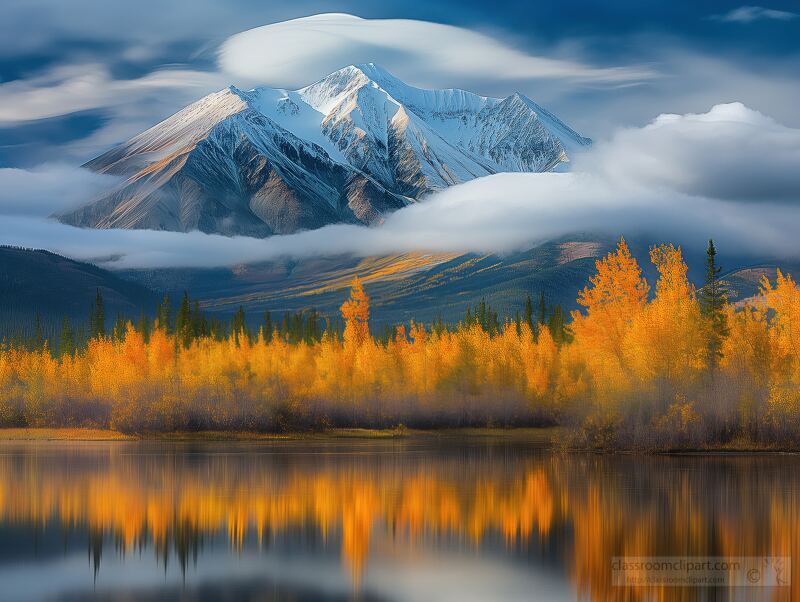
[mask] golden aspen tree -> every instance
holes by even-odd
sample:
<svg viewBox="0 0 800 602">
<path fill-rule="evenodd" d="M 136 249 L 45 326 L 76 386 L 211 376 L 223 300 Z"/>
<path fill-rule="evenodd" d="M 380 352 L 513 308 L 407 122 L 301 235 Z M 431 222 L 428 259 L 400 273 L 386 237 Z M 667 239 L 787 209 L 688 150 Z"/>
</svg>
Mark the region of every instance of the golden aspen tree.
<svg viewBox="0 0 800 602">
<path fill-rule="evenodd" d="M 369 298 L 365 292 L 360 279 L 356 276 L 351 283 L 350 297 L 340 308 L 341 313 L 346 323 L 344 333 L 345 345 L 355 348 L 357 348 L 364 344 L 370 337 L 369 326 Z"/>
<path fill-rule="evenodd" d="M 800 289 L 791 276 L 778 270 L 774 286 L 765 276 L 762 280 L 761 293 L 766 310 L 770 315 L 770 341 L 771 371 L 769 387 L 768 407 L 771 418 L 783 432 L 790 427 L 796 436 L 800 423 Z"/>
<path fill-rule="evenodd" d="M 770 320 L 772 336 L 773 351 L 780 377 L 796 382 L 800 382 L 800 289 L 794 281 L 791 275 L 785 275 L 778 269 L 775 285 L 771 284 L 765 276 L 762 280 L 761 287 L 761 294 L 766 307 L 774 314 Z"/>
<path fill-rule="evenodd" d="M 721 359 L 718 367 L 720 374 L 715 377 L 718 383 L 722 380 L 726 385 L 726 400 L 730 406 L 739 408 L 740 419 L 746 417 L 748 422 L 752 421 L 763 392 L 769 389 L 772 371 L 771 364 L 771 335 L 769 327 L 768 311 L 762 299 L 758 299 L 754 302 L 748 302 L 739 311 L 729 305 L 725 311 L 727 334 L 720 349 Z"/>
<path fill-rule="evenodd" d="M 571 333 L 574 337 L 574 342 L 583 356 L 590 373 L 601 393 L 609 392 L 611 388 L 626 386 L 627 377 L 624 354 L 624 343 L 631 324 L 644 309 L 647 302 L 649 287 L 636 260 L 632 255 L 626 241 L 621 237 L 616 250 L 596 262 L 597 274 L 590 278 L 590 284 L 580 292 L 577 300 L 585 309 L 585 314 L 578 311 L 572 313 Z"/>
<path fill-rule="evenodd" d="M 701 373 L 708 359 L 700 305 L 696 297 L 695 289 L 687 277 L 688 268 L 683 260 L 680 247 L 662 244 L 651 249 L 650 257 L 659 274 L 654 298 L 634 319 L 625 342 L 626 362 L 643 383 L 664 379 L 685 383 Z"/>
<path fill-rule="evenodd" d="M 531 343 L 532 348 L 530 352 L 525 354 L 525 370 L 528 386 L 537 399 L 544 399 L 547 394 L 552 392 L 553 381 L 556 377 L 556 363 L 559 351 L 548 328 L 541 328 L 535 343 Z M 523 340 L 531 340 L 528 324 L 523 324 Z"/>
<path fill-rule="evenodd" d="M 741 374 L 746 373 L 757 382 L 763 382 L 770 377 L 770 333 L 768 316 L 763 301 L 756 303 L 748 302 L 740 310 L 730 305 L 726 313 L 730 331 L 722 346 L 721 368 L 729 374 Z"/>
</svg>

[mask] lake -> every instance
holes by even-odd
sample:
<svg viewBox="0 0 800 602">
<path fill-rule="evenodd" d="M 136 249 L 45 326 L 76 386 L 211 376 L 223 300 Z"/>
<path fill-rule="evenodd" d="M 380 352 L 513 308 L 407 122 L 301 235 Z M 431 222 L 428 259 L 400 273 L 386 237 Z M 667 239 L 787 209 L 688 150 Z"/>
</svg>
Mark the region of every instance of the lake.
<svg viewBox="0 0 800 602">
<path fill-rule="evenodd" d="M 800 559 L 800 459 L 796 456 L 652 456 L 561 454 L 516 438 L 413 437 L 408 439 L 246 442 L 0 442 L 0 599 L 5 602 L 118 600 L 143 602 L 174 600 L 411 601 L 600 600 L 800 600 L 800 586 L 641 587 L 617 584 L 611 569 L 614 557 L 786 557 L 796 570 Z"/>
</svg>

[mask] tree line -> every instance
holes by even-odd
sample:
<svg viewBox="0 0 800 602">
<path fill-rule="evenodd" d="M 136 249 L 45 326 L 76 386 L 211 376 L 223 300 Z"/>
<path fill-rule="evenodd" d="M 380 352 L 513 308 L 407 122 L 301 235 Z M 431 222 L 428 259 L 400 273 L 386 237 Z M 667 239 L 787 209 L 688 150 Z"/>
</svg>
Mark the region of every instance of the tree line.
<svg viewBox="0 0 800 602">
<path fill-rule="evenodd" d="M 268 343 L 275 337 L 282 338 L 291 344 L 320 342 L 326 332 L 343 341 L 344 327 L 343 320 L 322 315 L 314 308 L 293 312 L 287 311 L 274 318 L 271 311 L 264 311 L 256 321 L 246 314 L 244 307 L 240 305 L 234 314 L 228 319 L 203 311 L 198 300 L 193 300 L 185 290 L 179 305 L 175 309 L 169 294 L 165 294 L 152 316 L 143 309 L 136 319 L 118 312 L 112 320 L 108 317 L 101 290 L 97 289 L 85 322 L 76 322 L 68 316 L 62 317 L 59 328 L 44 322 L 37 312 L 32 323 L 0 337 L 0 345 L 9 348 L 22 348 L 32 351 L 48 350 L 56 357 L 85 350 L 90 340 L 107 337 L 115 341 L 123 341 L 129 324 L 148 342 L 153 329 L 160 329 L 175 338 L 176 343 L 188 348 L 194 341 L 205 338 L 221 341 L 231 339 L 237 341 L 244 338 L 253 343 L 259 336 Z M 567 335 L 562 306 L 558 305 L 548 306 L 543 291 L 537 297 L 537 309 L 534 313 L 532 299 L 529 294 L 525 301 L 523 313 L 516 311 L 513 321 L 518 329 L 523 322 L 535 333 L 540 324 L 547 326 L 556 340 L 562 341 Z M 429 331 L 437 333 L 453 331 L 463 325 L 469 327 L 478 326 L 493 336 L 499 333 L 509 317 L 498 318 L 498 312 L 483 298 L 477 303 L 467 307 L 463 320 L 455 324 L 447 323 L 440 317 L 427 325 Z M 386 324 L 376 338 L 385 345 L 394 340 L 400 324 Z"/>
<path fill-rule="evenodd" d="M 272 430 L 407 424 L 416 427 L 559 424 L 569 427 L 571 446 L 595 448 L 659 448 L 741 444 L 795 447 L 800 439 L 800 290 L 792 278 L 777 271 L 775 280 L 762 279 L 759 295 L 743 304 L 730 304 L 711 241 L 708 246 L 705 283 L 698 289 L 690 283 L 680 247 L 664 244 L 652 247 L 649 254 L 659 276 L 652 287 L 622 238 L 616 249 L 596 262 L 596 273 L 576 298 L 580 308 L 566 317 L 560 307 L 546 305 L 542 294 L 526 299 L 521 313 L 501 318 L 486 301 L 471 305 L 459 323 L 401 324 L 377 336 L 372 333 L 370 299 L 358 278 L 341 308 L 341 329 L 312 311 L 285 315 L 278 321 L 267 312 L 255 328 L 241 309 L 225 323 L 207 315 L 185 294 L 175 313 L 167 299 L 152 319 L 118 321 L 106 333 L 101 294 L 93 302 L 90 338 L 72 351 L 54 352 L 46 342 L 33 348 L 6 343 L 0 351 L 0 425 L 94 425 L 130 431 L 199 429 Z"/>
</svg>

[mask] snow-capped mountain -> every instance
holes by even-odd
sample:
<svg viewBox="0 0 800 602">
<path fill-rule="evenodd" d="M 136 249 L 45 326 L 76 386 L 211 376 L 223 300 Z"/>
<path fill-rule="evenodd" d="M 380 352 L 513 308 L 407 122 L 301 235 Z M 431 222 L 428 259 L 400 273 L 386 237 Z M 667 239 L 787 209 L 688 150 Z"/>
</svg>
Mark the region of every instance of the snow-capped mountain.
<svg viewBox="0 0 800 602">
<path fill-rule="evenodd" d="M 591 143 L 537 104 L 518 93 L 501 100 L 461 90 L 425 90 L 409 86 L 376 65 L 348 66 L 305 88 L 294 91 L 266 88 L 243 91 L 232 86 L 207 96 L 132 139 L 87 163 L 88 168 L 122 177 L 122 185 L 75 211 L 59 216 L 62 221 L 80 226 L 104 228 L 137 228 L 264 236 L 294 232 L 338 222 L 374 224 L 385 214 L 417 200 L 424 194 L 479 177 L 505 171 L 550 171 L 567 162 L 574 151 Z"/>
</svg>

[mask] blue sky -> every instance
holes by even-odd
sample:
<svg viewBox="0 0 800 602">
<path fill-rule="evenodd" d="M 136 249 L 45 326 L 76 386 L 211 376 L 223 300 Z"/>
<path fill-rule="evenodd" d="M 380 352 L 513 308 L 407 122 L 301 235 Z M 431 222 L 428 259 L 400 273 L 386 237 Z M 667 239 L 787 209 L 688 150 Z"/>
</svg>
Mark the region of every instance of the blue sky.
<svg viewBox="0 0 800 602">
<path fill-rule="evenodd" d="M 445 24 L 486 35 L 504 46 L 534 57 L 563 61 L 593 69 L 626 69 L 635 75 L 620 81 L 564 76 L 493 76 L 490 70 L 473 76 L 434 64 L 420 65 L 394 49 L 359 48 L 348 54 L 361 62 L 378 61 L 389 55 L 392 70 L 413 83 L 430 86 L 457 86 L 496 96 L 522 91 L 546 106 L 585 135 L 601 139 L 620 127 L 643 125 L 662 112 L 704 112 L 717 103 L 740 101 L 788 125 L 799 125 L 795 103 L 800 94 L 797 78 L 800 62 L 800 3 L 782 0 L 759 6 L 722 1 L 576 0 L 565 2 L 519 0 L 489 3 L 477 0 L 410 2 L 395 0 L 346 2 L 235 0 L 140 0 L 136 2 L 81 0 L 6 0 L 0 4 L 0 167 L 31 167 L 43 162 L 61 161 L 78 164 L 160 120 L 200 96 L 233 82 L 239 85 L 309 83 L 320 71 L 306 59 L 291 82 L 271 81 L 271 72 L 261 78 L 219 68 L 218 53 L 227 38 L 247 29 L 318 13 L 343 12 L 369 19 L 413 19 Z"/>
</svg>

